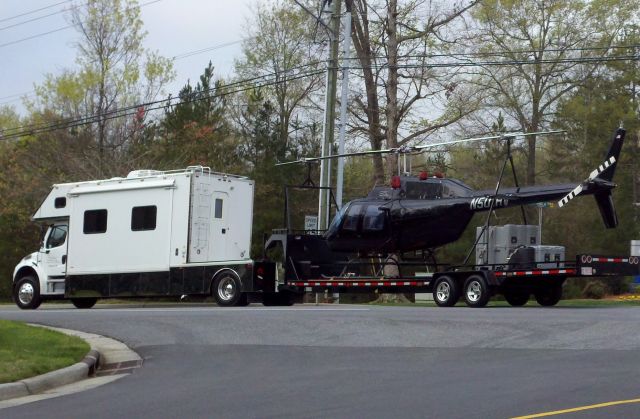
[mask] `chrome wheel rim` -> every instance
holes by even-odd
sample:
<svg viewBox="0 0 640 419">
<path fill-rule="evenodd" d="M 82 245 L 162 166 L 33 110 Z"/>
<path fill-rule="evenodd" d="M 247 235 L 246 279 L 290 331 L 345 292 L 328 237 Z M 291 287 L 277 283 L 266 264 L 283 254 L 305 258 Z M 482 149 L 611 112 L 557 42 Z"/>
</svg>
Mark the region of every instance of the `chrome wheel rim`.
<svg viewBox="0 0 640 419">
<path fill-rule="evenodd" d="M 30 304 L 32 302 L 34 295 L 35 291 L 33 285 L 29 283 L 25 283 L 20 286 L 18 293 L 18 298 L 21 304 L 26 305 Z"/>
<path fill-rule="evenodd" d="M 447 282 L 443 281 L 439 283 L 437 287 L 436 294 L 438 301 L 444 302 L 445 301 L 449 299 L 450 293 L 451 291 L 450 286 Z"/>
<path fill-rule="evenodd" d="M 467 299 L 472 302 L 477 302 L 481 297 L 482 293 L 482 289 L 481 285 L 478 281 L 474 280 L 468 285 L 467 290 Z"/>
<path fill-rule="evenodd" d="M 233 299 L 236 293 L 235 281 L 230 277 L 225 277 L 219 282 L 217 291 L 219 296 L 221 300 L 225 301 L 229 301 Z"/>
</svg>

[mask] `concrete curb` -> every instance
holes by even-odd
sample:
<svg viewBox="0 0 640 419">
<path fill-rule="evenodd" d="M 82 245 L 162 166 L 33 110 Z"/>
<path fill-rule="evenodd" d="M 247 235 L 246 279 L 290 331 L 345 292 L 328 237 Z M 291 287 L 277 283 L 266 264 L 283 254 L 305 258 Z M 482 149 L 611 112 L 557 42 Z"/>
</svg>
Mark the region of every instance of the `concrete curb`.
<svg viewBox="0 0 640 419">
<path fill-rule="evenodd" d="M 87 378 L 94 375 L 101 364 L 108 364 L 110 360 L 121 362 L 132 362 L 138 366 L 142 365 L 142 360 L 139 355 L 120 342 L 101 336 L 67 329 L 57 328 L 35 324 L 29 324 L 33 326 L 43 327 L 67 334 L 79 337 L 84 340 L 90 345 L 91 349 L 81 361 L 73 365 L 37 376 L 17 381 L 12 383 L 0 384 L 0 401 L 39 394 L 51 389 L 73 383 Z"/>
</svg>

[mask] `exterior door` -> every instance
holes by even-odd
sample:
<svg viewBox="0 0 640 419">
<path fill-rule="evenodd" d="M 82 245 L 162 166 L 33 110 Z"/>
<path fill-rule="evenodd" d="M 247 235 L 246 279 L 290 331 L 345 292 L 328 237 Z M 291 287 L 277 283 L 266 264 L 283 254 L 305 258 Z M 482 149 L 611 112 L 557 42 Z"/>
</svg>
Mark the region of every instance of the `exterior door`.
<svg viewBox="0 0 640 419">
<path fill-rule="evenodd" d="M 204 262 L 209 261 L 210 233 L 212 213 L 212 190 L 209 184 L 202 182 L 196 183 L 192 198 L 192 206 L 191 211 L 192 217 L 190 229 L 191 233 L 189 251 L 189 262 Z"/>
<path fill-rule="evenodd" d="M 44 258 L 47 275 L 48 278 L 63 278 L 66 273 L 67 246 L 68 224 L 55 224 L 50 227 L 45 239 Z"/>
<path fill-rule="evenodd" d="M 216 261 L 221 261 L 229 259 L 226 250 L 229 235 L 234 233 L 230 231 L 227 219 L 228 221 L 228 211 L 229 209 L 228 194 L 220 191 L 215 191 L 212 196 L 213 215 L 211 225 L 211 236 L 212 240 L 211 245 L 211 260 Z"/>
</svg>

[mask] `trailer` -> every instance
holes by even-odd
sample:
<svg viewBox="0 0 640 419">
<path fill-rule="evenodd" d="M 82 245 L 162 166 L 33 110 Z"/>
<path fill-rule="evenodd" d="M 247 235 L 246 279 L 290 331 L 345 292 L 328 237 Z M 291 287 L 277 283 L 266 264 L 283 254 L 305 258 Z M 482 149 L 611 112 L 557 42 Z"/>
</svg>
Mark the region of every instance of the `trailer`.
<svg viewBox="0 0 640 419">
<path fill-rule="evenodd" d="M 267 249 L 279 248 L 282 255 L 277 283 L 280 290 L 295 294 L 328 292 L 335 293 L 432 293 L 434 302 L 441 307 L 453 307 L 461 298 L 469 307 L 484 307 L 494 295 L 502 295 L 511 306 L 524 306 L 532 295 L 541 306 L 555 306 L 562 297 L 562 286 L 567 279 L 615 276 L 635 276 L 640 274 L 640 256 L 617 257 L 585 254 L 578 255 L 575 260 L 518 260 L 509 264 L 455 265 L 435 264 L 423 257 L 391 257 L 384 255 L 351 258 L 332 253 L 327 247 L 322 236 L 303 232 L 291 233 L 284 230 L 273 233 L 266 243 Z"/>
<path fill-rule="evenodd" d="M 187 295 L 212 296 L 222 306 L 246 305 L 253 294 L 275 292 L 275 284 L 264 281 L 263 273 L 269 269 L 269 262 L 254 262 L 250 257 L 254 182 L 246 177 L 214 172 L 206 167 L 195 166 L 173 171 L 138 170 L 125 177 L 54 185 L 32 218 L 47 227 L 39 250 L 23 258 L 15 268 L 13 276 L 13 298 L 21 309 L 35 309 L 45 300 L 68 299 L 78 308 L 91 308 L 99 298 L 176 297 Z"/>
</svg>

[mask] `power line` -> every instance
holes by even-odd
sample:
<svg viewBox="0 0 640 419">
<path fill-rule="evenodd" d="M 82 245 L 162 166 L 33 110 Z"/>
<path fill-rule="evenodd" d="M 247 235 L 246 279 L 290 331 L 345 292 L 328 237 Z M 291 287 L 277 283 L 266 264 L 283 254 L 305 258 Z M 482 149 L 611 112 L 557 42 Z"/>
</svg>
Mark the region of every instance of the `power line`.
<svg viewBox="0 0 640 419">
<path fill-rule="evenodd" d="M 27 37 L 12 41 L 0 45 L 0 49 L 1 48 L 19 43 L 44 36 L 54 33 L 62 31 L 73 27 L 73 25 L 70 25 L 62 27 L 56 29 L 44 32 Z M 153 0 L 139 5 L 136 7 L 142 7 L 162 1 L 163 0 Z"/>
<path fill-rule="evenodd" d="M 275 85 L 323 73 L 325 70 L 312 70 L 286 78 L 282 80 L 265 80 L 262 84 L 245 86 L 249 82 L 266 76 L 260 76 L 232 83 L 223 87 L 221 92 L 211 95 L 196 97 L 174 103 L 171 103 L 174 98 L 169 98 L 135 105 L 101 114 L 88 115 L 74 120 L 61 122 L 50 124 L 35 124 L 27 126 L 10 128 L 3 131 L 18 131 L 16 132 L 11 132 L 7 135 L 0 136 L 0 139 L 7 140 L 24 136 L 43 133 L 60 129 L 64 129 L 91 124 L 102 120 L 102 121 L 134 115 L 138 112 L 140 108 L 144 108 L 145 113 L 156 110 L 204 100 L 212 99 L 253 89 Z M 225 90 L 234 85 L 241 86 L 237 89 L 233 90 Z M 204 91 L 213 91 L 215 87 Z M 163 105 L 150 107 L 149 106 L 161 104 Z M 279 75 L 271 74 L 276 77 Z M 306 65 L 302 67 L 307 67 L 310 65 Z"/>
<path fill-rule="evenodd" d="M 66 0 L 37 9 L 27 12 L 26 12 L 6 18 L 0 19 L 0 22 L 3 22 L 15 19 L 24 16 L 36 13 L 40 11 L 55 7 L 60 5 L 63 4 L 70 2 L 74 0 Z"/>
<path fill-rule="evenodd" d="M 23 21 L 17 23 L 2 27 L 0 27 L 0 31 L 1 31 L 19 26 L 36 21 L 44 19 L 48 17 L 56 15 L 64 12 L 66 10 L 64 9 L 52 13 Z"/>
</svg>

